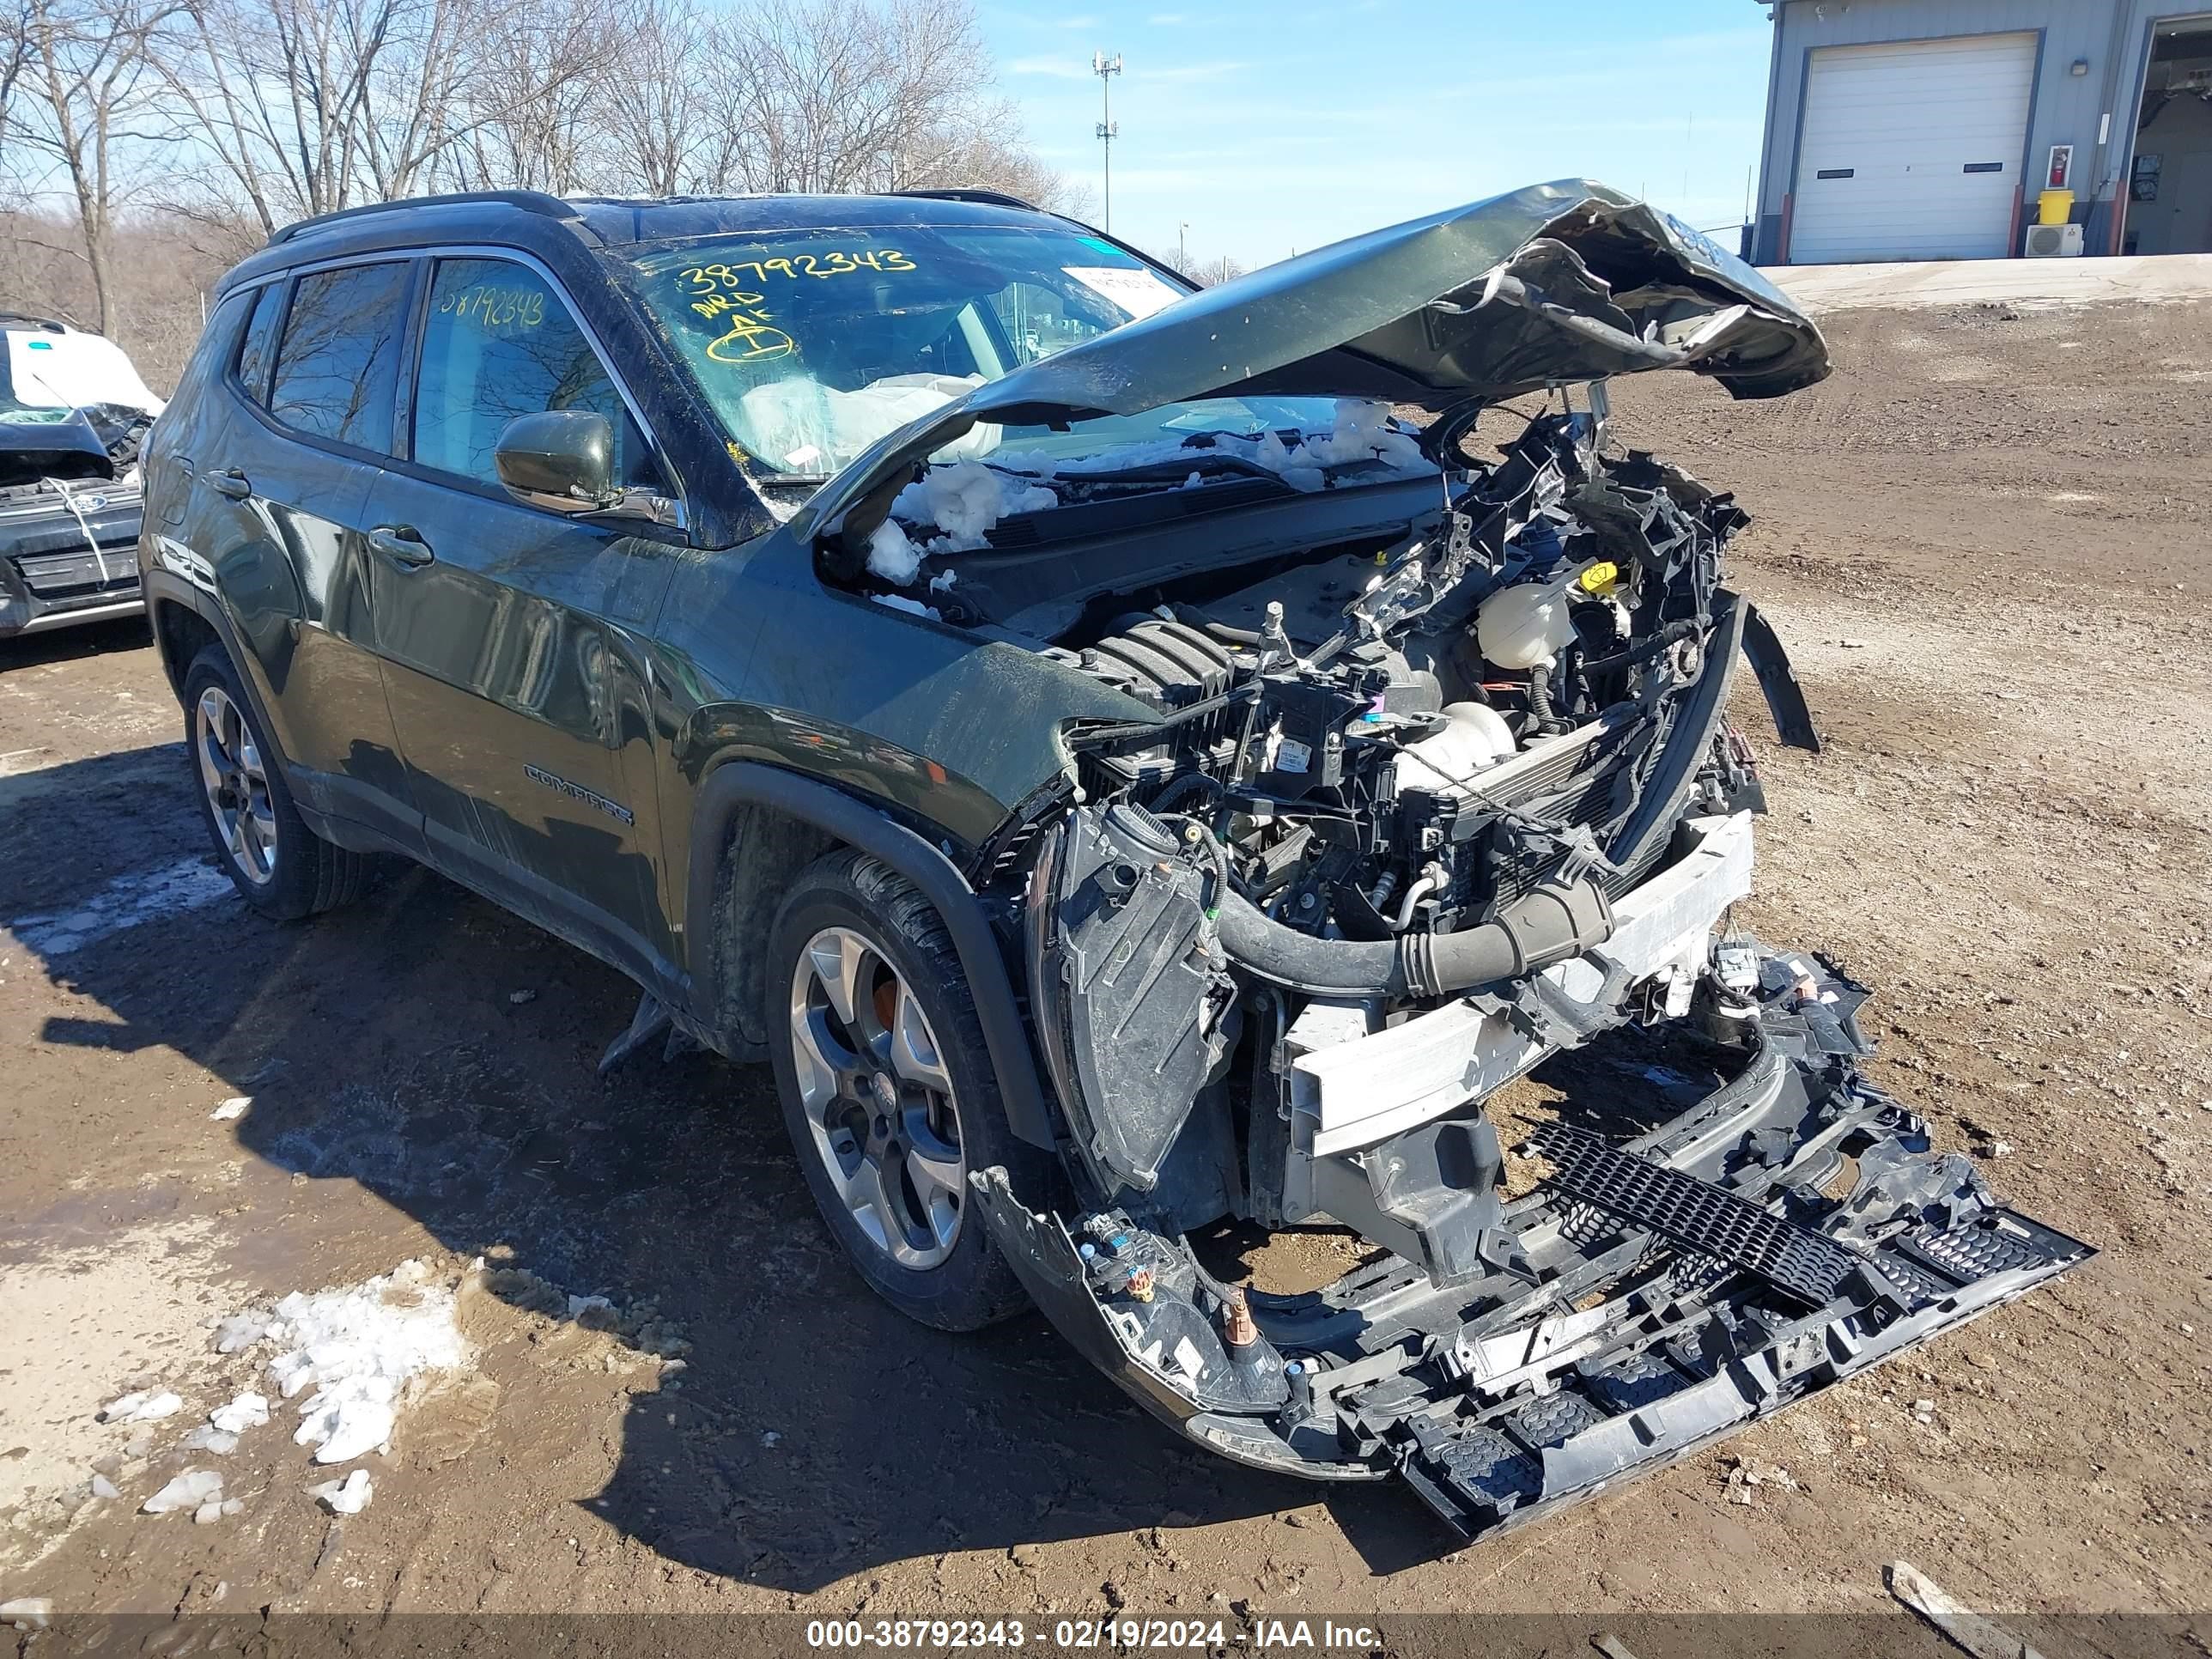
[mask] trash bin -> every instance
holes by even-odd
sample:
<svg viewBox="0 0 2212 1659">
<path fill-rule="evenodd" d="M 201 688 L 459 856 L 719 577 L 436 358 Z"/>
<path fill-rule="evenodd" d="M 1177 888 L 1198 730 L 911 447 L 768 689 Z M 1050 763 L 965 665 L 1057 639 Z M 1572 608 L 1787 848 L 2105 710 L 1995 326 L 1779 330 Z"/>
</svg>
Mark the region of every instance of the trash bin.
<svg viewBox="0 0 2212 1659">
<path fill-rule="evenodd" d="M 2069 189 L 2045 189 L 2039 194 L 2039 222 L 2045 226 L 2063 225 L 2069 222 L 2075 194 Z"/>
</svg>

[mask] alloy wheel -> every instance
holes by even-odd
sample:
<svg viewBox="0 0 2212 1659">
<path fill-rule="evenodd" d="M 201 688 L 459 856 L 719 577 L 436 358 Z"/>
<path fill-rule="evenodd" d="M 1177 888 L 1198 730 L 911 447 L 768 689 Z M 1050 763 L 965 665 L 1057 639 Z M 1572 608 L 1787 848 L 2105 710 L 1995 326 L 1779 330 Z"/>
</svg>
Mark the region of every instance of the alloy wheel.
<svg viewBox="0 0 2212 1659">
<path fill-rule="evenodd" d="M 913 991 L 878 947 L 854 929 L 830 927 L 815 934 L 799 953 L 791 983 L 790 1017 L 797 1079 L 814 1146 L 849 1214 L 869 1241 L 904 1269 L 926 1270 L 942 1264 L 960 1235 L 966 1172 L 953 1086 L 930 1024 Z"/>
<path fill-rule="evenodd" d="M 194 750 L 213 820 L 229 858 L 239 872 L 256 887 L 268 884 L 276 874 L 278 854 L 277 830 L 266 769 L 252 731 L 238 707 L 221 686 L 210 685 L 200 694 L 194 713 Z"/>
</svg>

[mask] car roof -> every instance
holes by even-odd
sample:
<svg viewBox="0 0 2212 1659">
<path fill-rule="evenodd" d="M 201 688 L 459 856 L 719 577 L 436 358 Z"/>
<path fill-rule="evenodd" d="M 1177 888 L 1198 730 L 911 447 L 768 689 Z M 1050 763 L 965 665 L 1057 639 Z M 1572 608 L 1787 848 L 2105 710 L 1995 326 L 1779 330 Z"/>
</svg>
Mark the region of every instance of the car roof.
<svg viewBox="0 0 2212 1659">
<path fill-rule="evenodd" d="M 414 243 L 483 241 L 532 247 L 555 238 L 602 250 L 734 233 L 769 234 L 818 228 L 893 229 L 915 226 L 1073 224 L 1010 195 L 982 190 L 948 189 L 873 194 L 763 194 L 658 198 L 558 197 L 538 191 L 513 191 L 433 196 L 344 210 L 287 225 L 225 278 L 225 289 L 295 265 Z"/>
</svg>

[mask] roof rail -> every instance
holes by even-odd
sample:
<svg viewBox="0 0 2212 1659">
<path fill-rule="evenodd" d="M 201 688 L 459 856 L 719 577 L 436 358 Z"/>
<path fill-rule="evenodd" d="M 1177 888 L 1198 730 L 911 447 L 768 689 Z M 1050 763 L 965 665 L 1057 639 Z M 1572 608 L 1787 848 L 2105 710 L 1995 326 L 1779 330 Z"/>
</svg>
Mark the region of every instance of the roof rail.
<svg viewBox="0 0 2212 1659">
<path fill-rule="evenodd" d="M 301 234 L 335 223 L 401 210 L 437 206 L 477 204 L 504 205 L 550 218 L 580 222 L 574 206 L 561 198 L 542 191 L 528 190 L 500 190 L 434 195 L 362 204 L 299 220 L 275 230 L 269 241 L 271 246 L 283 244 Z"/>
<path fill-rule="evenodd" d="M 17 326 L 32 328 L 59 333 L 70 332 L 70 326 L 62 321 L 28 313 L 0 311 L 0 326 Z"/>
<path fill-rule="evenodd" d="M 889 193 L 900 197 L 930 198 L 975 204 L 1012 207 L 1034 212 L 1042 210 L 1034 204 L 1007 192 L 988 189 L 967 187 L 904 188 Z"/>
</svg>

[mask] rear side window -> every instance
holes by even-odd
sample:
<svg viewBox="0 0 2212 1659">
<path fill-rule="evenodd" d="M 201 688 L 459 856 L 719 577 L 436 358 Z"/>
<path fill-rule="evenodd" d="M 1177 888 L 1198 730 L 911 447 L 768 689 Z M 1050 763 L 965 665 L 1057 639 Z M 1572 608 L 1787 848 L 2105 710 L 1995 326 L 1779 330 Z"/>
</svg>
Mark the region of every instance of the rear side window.
<svg viewBox="0 0 2212 1659">
<path fill-rule="evenodd" d="M 275 358 L 277 342 L 277 325 L 282 314 L 285 283 L 280 280 L 260 289 L 255 299 L 238 361 L 237 377 L 241 388 L 256 402 L 265 402 L 268 393 L 270 373 Z"/>
<path fill-rule="evenodd" d="M 547 281 L 528 267 L 502 259 L 464 258 L 439 261 L 426 314 L 413 414 L 411 458 L 423 465 L 488 483 L 497 483 L 494 452 L 507 425 L 518 416 L 550 410 L 585 410 L 606 416 L 616 434 L 617 480 L 635 485 L 650 483 L 643 442 L 603 363 L 561 297 Z"/>
<path fill-rule="evenodd" d="M 404 326 L 410 269 L 403 263 L 383 263 L 317 272 L 298 279 L 283 327 L 268 406 L 276 420 L 302 433 L 388 454 L 392 448 L 394 399 Z"/>
</svg>

